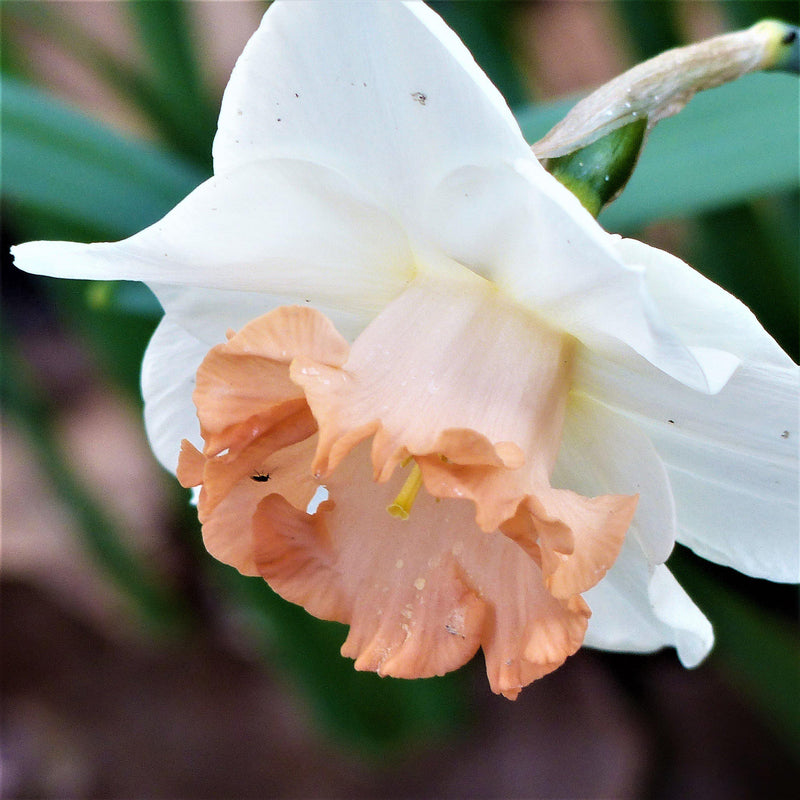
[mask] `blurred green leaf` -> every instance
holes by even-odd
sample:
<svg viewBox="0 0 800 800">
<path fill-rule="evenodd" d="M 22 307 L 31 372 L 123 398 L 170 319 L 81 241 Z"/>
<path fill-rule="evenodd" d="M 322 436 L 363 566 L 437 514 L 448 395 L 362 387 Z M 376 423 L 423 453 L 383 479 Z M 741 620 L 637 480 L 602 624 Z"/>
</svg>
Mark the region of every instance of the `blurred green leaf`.
<svg viewBox="0 0 800 800">
<path fill-rule="evenodd" d="M 733 205 L 742 200 L 796 187 L 799 183 L 797 154 L 798 138 L 798 81 L 791 75 L 755 74 L 714 90 L 701 93 L 676 117 L 662 121 L 651 133 L 636 169 L 622 196 L 600 214 L 600 222 L 611 231 L 632 231 L 653 221 L 686 216 L 709 210 Z M 526 138 L 532 142 L 540 139 L 571 105 L 568 100 L 555 104 L 520 110 L 517 116 Z"/>
<path fill-rule="evenodd" d="M 800 357 L 800 323 L 798 319 L 800 308 L 800 269 L 797 255 L 800 250 L 800 204 L 795 191 L 785 196 L 770 197 L 721 211 L 711 211 L 700 216 L 690 228 L 686 258 L 707 276 L 743 301 L 788 354 L 796 360 Z"/>
<path fill-rule="evenodd" d="M 40 282 L 45 288 L 47 295 L 57 310 L 59 318 L 81 337 L 87 348 L 98 361 L 104 375 L 115 387 L 124 390 L 129 399 L 141 408 L 140 371 L 144 351 L 163 312 L 160 305 L 147 287 L 142 284 L 130 282 L 107 283 L 41 278 Z M 106 287 L 111 291 L 100 305 L 97 301 L 98 286 L 102 292 Z M 132 300 L 131 293 L 136 295 L 135 307 L 131 307 Z"/>
<path fill-rule="evenodd" d="M 143 50 L 148 54 L 150 70 L 154 84 L 154 95 L 160 99 L 159 118 L 161 126 L 166 129 L 170 141 L 179 152 L 188 156 L 210 169 L 211 165 L 211 144 L 216 128 L 218 109 L 203 81 L 188 10 L 191 5 L 179 0 L 161 0 L 155 2 L 137 1 L 125 4 Z"/>
<path fill-rule="evenodd" d="M 14 211 L 39 216 L 67 227 L 76 226 L 96 239 L 119 238 L 129 235 L 158 220 L 207 176 L 201 170 L 152 146 L 125 138 L 106 127 L 56 102 L 46 94 L 7 77 L 3 82 L 2 151 L 3 174 L 2 199 L 12 204 Z"/>
<path fill-rule="evenodd" d="M 99 504 L 75 474 L 71 460 L 60 445 L 57 430 L 57 415 L 53 403 L 42 390 L 37 376 L 15 347 L 13 334 L 5 327 L 0 338 L 2 369 L 0 373 L 0 397 L 5 413 L 11 417 L 25 434 L 53 491 L 71 512 L 82 533 L 82 543 L 106 575 L 131 603 L 142 619 L 155 633 L 171 633 L 186 625 L 190 619 L 190 613 L 183 599 L 170 588 L 165 576 L 157 574 L 143 558 L 129 547 L 120 534 L 118 522 Z"/>
<path fill-rule="evenodd" d="M 643 61 L 671 48 L 682 44 L 679 15 L 680 7 L 677 3 L 668 1 L 654 2 L 650 0 L 615 0 L 614 7 L 625 28 L 625 42 L 633 47 L 633 62 Z"/>
<path fill-rule="evenodd" d="M 8 34 L 8 25 L 6 19 L 7 4 L 4 6 L 0 5 L 0 70 L 3 75 L 12 76 L 19 78 L 23 77 L 28 71 L 30 62 L 25 49 L 18 43 L 14 37 Z"/>
<path fill-rule="evenodd" d="M 118 311 L 134 317 L 147 317 L 159 319 L 163 313 L 161 306 L 149 288 L 143 283 L 128 281 L 93 281 L 87 286 L 85 296 L 87 305 L 92 309 L 98 312 L 114 312 Z"/>
<path fill-rule="evenodd" d="M 765 18 L 772 18 L 782 20 L 794 24 L 800 24 L 800 5 L 794 0 L 726 0 L 718 3 L 719 10 L 728 18 L 731 28 L 745 28 Z"/>
<path fill-rule="evenodd" d="M 515 60 L 515 42 L 512 37 L 518 14 L 525 6 L 503 0 L 430 0 L 429 4 L 459 36 L 475 59 L 511 106 L 523 102 L 527 96 L 525 84 Z"/>
<path fill-rule="evenodd" d="M 575 96 L 571 96 L 544 103 L 530 104 L 526 106 L 520 106 L 514 109 L 514 113 L 523 135 L 528 142 L 532 143 L 543 137 L 552 127 L 564 117 L 581 97 Z"/>
<path fill-rule="evenodd" d="M 702 562 L 689 551 L 679 547 L 670 559 L 669 565 L 678 579 L 713 623 L 716 641 L 711 657 L 724 671 L 729 681 L 742 691 L 760 711 L 766 723 L 782 737 L 796 757 L 800 758 L 800 704 L 796 701 L 800 693 L 800 640 L 795 627 L 767 613 L 744 596 L 727 588 L 723 581 L 709 577 Z"/>
<path fill-rule="evenodd" d="M 216 125 L 217 103 L 203 85 L 200 66 L 195 59 L 186 4 L 163 1 L 153 2 L 138 0 L 121 4 L 128 13 L 146 58 L 144 67 L 130 63 L 63 12 L 59 3 L 6 1 L 2 9 L 7 22 L 28 27 L 85 66 L 128 105 L 139 111 L 168 148 L 207 170 L 211 169 L 211 145 Z M 36 74 L 35 65 L 25 62 L 24 53 L 7 61 L 17 75 L 26 74 L 31 77 Z M 16 39 L 4 32 L 3 47 L 10 45 L 13 57 Z"/>
</svg>

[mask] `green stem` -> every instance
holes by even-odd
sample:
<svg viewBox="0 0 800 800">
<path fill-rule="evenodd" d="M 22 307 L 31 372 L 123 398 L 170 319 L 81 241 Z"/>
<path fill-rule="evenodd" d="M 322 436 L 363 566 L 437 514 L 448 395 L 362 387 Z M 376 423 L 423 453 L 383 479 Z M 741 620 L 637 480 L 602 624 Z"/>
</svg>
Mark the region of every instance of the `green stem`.
<svg viewBox="0 0 800 800">
<path fill-rule="evenodd" d="M 634 170 L 645 139 L 646 131 L 646 120 L 639 120 L 614 131 L 600 139 L 580 149 L 563 156 L 551 158 L 546 161 L 546 166 L 555 178 L 575 194 L 587 210 L 595 216 L 621 192 Z"/>
</svg>

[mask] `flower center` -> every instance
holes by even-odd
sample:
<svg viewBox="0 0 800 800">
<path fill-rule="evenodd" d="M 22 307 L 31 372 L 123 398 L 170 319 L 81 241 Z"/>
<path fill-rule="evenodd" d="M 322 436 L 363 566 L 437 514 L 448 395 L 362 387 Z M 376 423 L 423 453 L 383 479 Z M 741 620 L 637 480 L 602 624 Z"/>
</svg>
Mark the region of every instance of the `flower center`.
<svg viewBox="0 0 800 800">
<path fill-rule="evenodd" d="M 418 493 L 422 485 L 422 473 L 416 461 L 402 488 L 392 503 L 386 509 L 391 516 L 402 520 L 407 520 Z"/>
</svg>

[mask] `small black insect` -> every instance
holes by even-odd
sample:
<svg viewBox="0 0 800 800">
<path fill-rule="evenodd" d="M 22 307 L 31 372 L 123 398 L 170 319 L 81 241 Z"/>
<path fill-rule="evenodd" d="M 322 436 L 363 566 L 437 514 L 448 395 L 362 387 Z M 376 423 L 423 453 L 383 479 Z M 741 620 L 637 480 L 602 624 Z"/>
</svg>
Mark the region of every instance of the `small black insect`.
<svg viewBox="0 0 800 800">
<path fill-rule="evenodd" d="M 259 473 L 252 476 L 251 477 L 253 481 L 260 482 L 266 482 L 270 480 L 270 473 L 264 474 Z"/>
</svg>

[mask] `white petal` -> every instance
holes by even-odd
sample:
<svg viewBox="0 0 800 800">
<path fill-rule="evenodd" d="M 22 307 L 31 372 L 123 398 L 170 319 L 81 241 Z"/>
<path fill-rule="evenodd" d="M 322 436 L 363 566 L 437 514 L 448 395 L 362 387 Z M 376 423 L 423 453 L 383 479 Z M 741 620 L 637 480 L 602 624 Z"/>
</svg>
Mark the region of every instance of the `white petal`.
<svg viewBox="0 0 800 800">
<path fill-rule="evenodd" d="M 583 595 L 592 610 L 585 645 L 607 650 L 629 652 L 651 652 L 667 646 L 674 646 L 682 663 L 688 667 L 696 666 L 709 652 L 713 644 L 713 632 L 709 622 L 691 600 L 664 565 L 650 567 L 635 539 L 628 539 L 616 563 L 601 582 Z"/>
<path fill-rule="evenodd" d="M 651 440 L 667 468 L 677 508 L 678 539 L 702 556 L 753 576 L 795 583 L 800 577 L 800 531 L 798 508 L 798 457 L 800 386 L 797 367 L 744 363 L 720 392 L 712 396 L 699 394 L 660 373 L 642 359 L 637 368 L 607 361 L 581 347 L 578 354 L 574 386 L 633 420 Z"/>
<path fill-rule="evenodd" d="M 176 324 L 169 316 L 162 319 L 152 337 L 144 356 L 141 377 L 145 424 L 151 447 L 159 461 L 168 471 L 175 473 L 181 442 L 185 437 L 201 450 L 203 444 L 192 396 L 194 390 L 196 371 L 209 349 L 208 345 L 196 339 Z"/>
<path fill-rule="evenodd" d="M 433 185 L 442 174 L 462 164 L 505 158 L 532 157 L 509 108 L 460 41 L 435 13 L 420 3 L 373 2 L 292 2 L 275 2 L 238 60 L 225 93 L 213 150 L 216 174 L 226 172 L 265 157 L 297 157 L 330 166 L 359 181 L 388 208 L 416 213 L 422 187 Z"/>
<path fill-rule="evenodd" d="M 654 570 L 648 588 L 650 602 L 659 620 L 672 629 L 674 637 L 674 643 L 681 661 L 688 668 L 696 666 L 703 660 L 713 646 L 714 638 L 711 624 L 681 587 L 667 567 L 659 564 Z"/>
<path fill-rule="evenodd" d="M 390 216 L 379 209 L 342 176 L 330 170 L 301 161 L 271 161 L 252 164 L 204 183 L 160 221 L 123 242 L 86 245 L 62 242 L 33 242 L 13 248 L 16 265 L 30 272 L 64 277 L 141 280 L 147 282 L 283 294 L 322 305 L 329 304 L 356 312 L 375 312 L 402 289 L 413 270 L 413 259 L 404 232 Z"/>
<path fill-rule="evenodd" d="M 725 351 L 734 355 L 741 360 L 787 367 L 792 365 L 791 359 L 762 327 L 754 315 L 743 303 L 675 256 L 635 240 L 615 238 L 613 242 L 615 250 L 626 263 L 644 271 L 647 287 L 665 320 L 687 344 L 696 350 Z"/>
<path fill-rule="evenodd" d="M 275 308 L 286 305 L 310 305 L 310 298 L 284 296 L 264 293 L 157 284 L 150 283 L 150 288 L 154 291 L 167 315 L 180 326 L 210 347 L 225 341 L 227 330 L 239 331 L 247 323 Z M 314 306 L 332 321 L 340 333 L 351 341 L 361 332 L 374 316 L 364 309 L 350 310 L 320 304 Z"/>
<path fill-rule="evenodd" d="M 664 563 L 671 552 L 675 542 L 676 525 L 674 504 L 668 478 L 663 464 L 651 443 L 634 424 L 588 397 L 572 393 L 568 403 L 561 446 L 553 476 L 553 485 L 569 489 L 590 497 L 606 494 L 639 494 L 639 499 L 633 522 L 628 533 L 628 538 L 634 538 L 650 565 Z"/>
<path fill-rule="evenodd" d="M 463 167 L 447 176 L 429 197 L 425 215 L 428 236 L 450 256 L 491 280 L 511 296 L 594 349 L 621 359 L 638 353 L 664 371 L 688 385 L 707 391 L 718 388 L 720 365 L 715 359 L 706 373 L 706 362 L 690 351 L 662 319 L 648 293 L 643 269 L 626 263 L 615 251 L 613 238 L 604 231 L 571 193 L 534 162 L 518 161 L 515 168 L 505 165 Z"/>
</svg>

